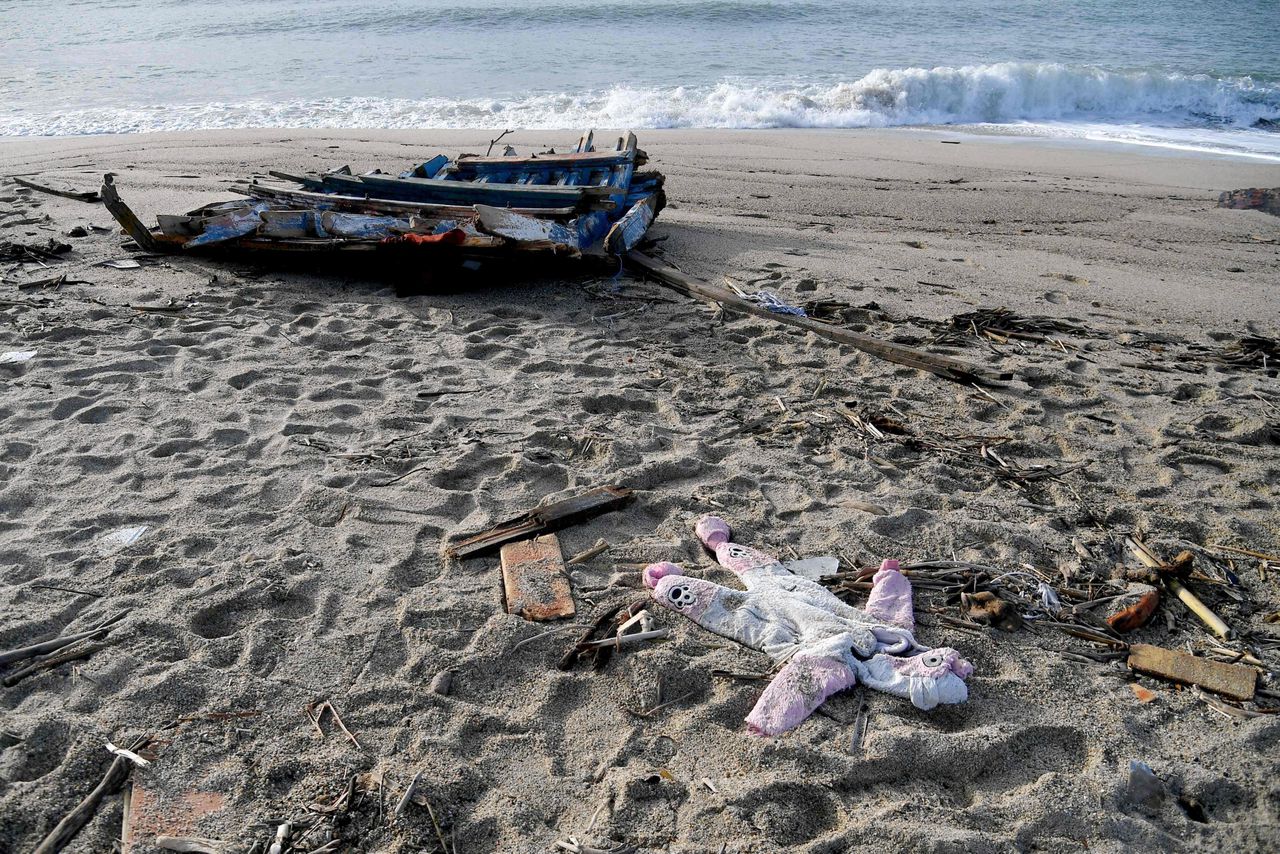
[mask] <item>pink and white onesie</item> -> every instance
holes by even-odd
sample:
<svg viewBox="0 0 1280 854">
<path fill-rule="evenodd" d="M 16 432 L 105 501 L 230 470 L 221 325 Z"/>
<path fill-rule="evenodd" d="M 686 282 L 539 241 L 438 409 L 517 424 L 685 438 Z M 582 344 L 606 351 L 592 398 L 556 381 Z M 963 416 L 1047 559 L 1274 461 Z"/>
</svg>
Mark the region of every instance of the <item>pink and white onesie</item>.
<svg viewBox="0 0 1280 854">
<path fill-rule="evenodd" d="M 886 560 L 874 577 L 871 595 L 863 611 L 850 607 L 817 582 L 793 574 L 776 558 L 729 541 L 730 527 L 721 519 L 710 515 L 697 522 L 696 533 L 723 566 L 733 571 L 747 588 L 744 592 L 685 575 L 672 563 L 653 564 L 644 570 L 644 580 L 656 601 L 716 633 L 763 652 L 782 667 L 745 720 L 751 733 L 771 737 L 796 727 L 833 694 L 861 682 L 871 688 L 906 698 L 925 711 L 941 703 L 962 703 L 968 698 L 965 680 L 974 669 L 954 648 L 925 648 L 915 641 L 911 585 L 893 560 Z"/>
</svg>

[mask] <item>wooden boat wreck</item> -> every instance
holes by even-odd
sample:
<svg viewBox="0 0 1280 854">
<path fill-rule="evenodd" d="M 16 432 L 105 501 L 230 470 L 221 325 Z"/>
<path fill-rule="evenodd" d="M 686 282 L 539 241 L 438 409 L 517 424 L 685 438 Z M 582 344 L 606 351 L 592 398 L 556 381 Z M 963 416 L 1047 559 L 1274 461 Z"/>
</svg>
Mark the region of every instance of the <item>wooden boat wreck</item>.
<svg viewBox="0 0 1280 854">
<path fill-rule="evenodd" d="M 409 253 L 464 258 L 526 257 L 530 254 L 558 257 L 580 257 L 586 254 L 624 255 L 638 243 L 664 204 L 663 176 L 655 171 L 635 171 L 648 160 L 631 133 L 609 150 L 597 150 L 588 131 L 568 153 L 549 151 L 520 158 L 509 146 L 501 156 L 460 155 L 453 159 L 440 154 L 396 176 L 377 171 L 355 176 L 348 167 L 313 175 L 269 174 L 285 184 L 254 182 L 231 189 L 243 198 L 207 205 L 181 216 L 159 215 L 157 227 L 148 228 L 120 198 L 112 174 L 105 175 L 100 195 L 108 210 L 145 252 L 213 254 L 346 252 Z"/>
</svg>

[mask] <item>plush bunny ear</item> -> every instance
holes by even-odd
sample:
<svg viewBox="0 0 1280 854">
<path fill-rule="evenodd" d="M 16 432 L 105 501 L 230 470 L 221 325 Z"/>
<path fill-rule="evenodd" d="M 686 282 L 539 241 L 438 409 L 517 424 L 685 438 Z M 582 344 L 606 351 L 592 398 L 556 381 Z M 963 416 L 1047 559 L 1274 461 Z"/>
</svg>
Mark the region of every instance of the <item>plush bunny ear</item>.
<svg viewBox="0 0 1280 854">
<path fill-rule="evenodd" d="M 873 586 L 867 604 L 863 610 L 874 618 L 914 632 L 913 597 L 912 589 L 909 580 L 898 570 L 898 560 L 884 560 L 873 578 Z"/>
</svg>

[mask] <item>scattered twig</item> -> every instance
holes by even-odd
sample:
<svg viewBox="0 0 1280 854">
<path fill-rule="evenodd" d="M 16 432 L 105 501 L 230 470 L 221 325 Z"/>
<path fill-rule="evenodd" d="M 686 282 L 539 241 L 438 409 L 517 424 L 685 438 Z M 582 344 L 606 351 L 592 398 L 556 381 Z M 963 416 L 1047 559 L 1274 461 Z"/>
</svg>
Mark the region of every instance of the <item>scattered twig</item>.
<svg viewBox="0 0 1280 854">
<path fill-rule="evenodd" d="M 566 566 L 575 565 L 585 562 L 610 549 L 610 544 L 602 539 L 589 548 L 566 560 Z"/>
<path fill-rule="evenodd" d="M 402 816 L 416 791 L 424 772 L 418 771 L 412 779 L 404 794 L 393 811 L 393 820 L 398 819 Z"/>
<path fill-rule="evenodd" d="M 71 588 L 54 585 L 32 583 L 30 586 L 34 588 L 47 589 L 88 596 L 100 599 L 103 594 Z"/>
</svg>

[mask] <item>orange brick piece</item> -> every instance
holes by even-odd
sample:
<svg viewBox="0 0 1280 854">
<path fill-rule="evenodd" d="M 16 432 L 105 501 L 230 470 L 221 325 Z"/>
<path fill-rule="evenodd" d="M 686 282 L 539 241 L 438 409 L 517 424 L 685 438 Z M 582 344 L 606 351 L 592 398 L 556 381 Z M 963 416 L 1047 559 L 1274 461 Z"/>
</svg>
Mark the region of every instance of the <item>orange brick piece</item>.
<svg viewBox="0 0 1280 854">
<path fill-rule="evenodd" d="M 1244 701 L 1253 699 L 1256 688 L 1257 671 L 1247 666 L 1229 664 L 1203 659 L 1181 651 L 1143 644 L 1132 644 L 1129 651 L 1128 666 L 1135 671 L 1185 684 L 1193 684 L 1232 699 Z"/>
<path fill-rule="evenodd" d="M 225 795 L 214 792 L 184 791 L 168 794 L 158 782 L 143 779 L 137 774 L 126 797 L 122 835 L 123 851 L 127 854 L 136 850 L 153 850 L 155 841 L 160 836 L 189 837 L 198 835 L 198 824 L 202 818 L 222 810 L 225 804 Z"/>
<path fill-rule="evenodd" d="M 500 552 L 506 601 L 508 612 L 535 621 L 546 621 L 575 615 L 575 608 L 571 587 L 557 537 L 553 533 L 532 539 L 503 545 Z"/>
</svg>

